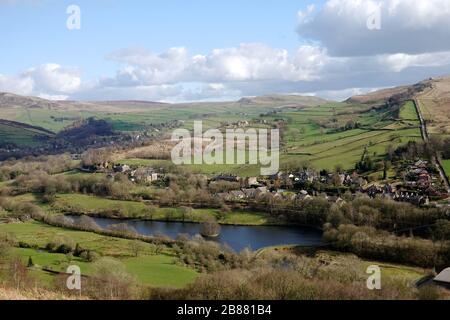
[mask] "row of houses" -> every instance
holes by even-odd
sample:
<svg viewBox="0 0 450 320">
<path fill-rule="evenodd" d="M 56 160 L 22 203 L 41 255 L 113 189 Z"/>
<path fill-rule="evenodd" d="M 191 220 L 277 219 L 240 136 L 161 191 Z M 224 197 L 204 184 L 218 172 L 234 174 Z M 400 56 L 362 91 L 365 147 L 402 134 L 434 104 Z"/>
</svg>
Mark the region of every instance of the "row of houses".
<svg viewBox="0 0 450 320">
<path fill-rule="evenodd" d="M 407 191 L 397 190 L 397 187 L 387 183 L 383 187 L 372 185 L 368 188 L 364 189 L 361 189 L 361 192 L 366 193 L 369 197 L 374 198 L 379 197 L 388 198 L 400 202 L 405 202 L 420 206 L 423 205 L 429 205 L 429 195 L 421 193 L 412 191 Z"/>
<path fill-rule="evenodd" d="M 239 190 L 234 190 L 229 192 L 219 193 L 215 195 L 222 200 L 227 201 L 238 201 L 253 200 L 257 199 L 262 196 L 266 197 L 270 197 L 274 199 L 283 199 L 292 201 L 296 200 L 301 201 L 310 200 L 316 197 L 320 196 L 333 203 L 340 204 L 346 203 L 340 196 L 331 196 L 324 194 L 309 194 L 306 190 L 302 190 L 297 193 L 292 192 L 288 192 L 284 190 L 280 189 L 275 191 L 272 191 L 266 187 L 259 187 L 255 188 L 246 188 Z"/>
<path fill-rule="evenodd" d="M 409 187 L 417 188 L 423 190 L 430 188 L 435 186 L 439 179 L 434 175 L 429 172 L 429 165 L 428 161 L 419 160 L 414 163 L 407 166 L 404 181 L 405 185 Z"/>
<path fill-rule="evenodd" d="M 243 179 L 237 176 L 228 174 L 221 174 L 212 179 L 215 181 L 242 182 L 244 179 L 246 186 L 259 186 L 262 184 L 273 184 L 277 183 L 283 186 L 292 185 L 296 183 L 310 183 L 317 182 L 325 184 L 335 184 L 348 186 L 353 185 L 363 186 L 369 183 L 355 172 L 351 174 L 345 173 L 340 174 L 324 173 L 320 174 L 310 170 L 304 170 L 296 173 L 289 173 L 279 172 L 271 176 L 259 178 L 255 177 L 251 177 Z"/>
<path fill-rule="evenodd" d="M 109 170 L 107 177 L 112 179 L 117 174 L 125 174 L 129 176 L 130 181 L 138 183 L 149 183 L 160 180 L 162 176 L 156 169 L 150 167 L 140 167 L 136 169 L 131 168 L 129 165 L 120 164 L 116 164 L 112 166 L 112 170 Z"/>
</svg>

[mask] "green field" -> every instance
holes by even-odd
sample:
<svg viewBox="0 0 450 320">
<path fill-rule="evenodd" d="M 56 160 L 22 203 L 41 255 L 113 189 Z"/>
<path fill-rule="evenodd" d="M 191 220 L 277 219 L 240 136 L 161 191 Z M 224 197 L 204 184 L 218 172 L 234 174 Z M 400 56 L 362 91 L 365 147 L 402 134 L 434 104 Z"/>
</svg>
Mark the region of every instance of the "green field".
<svg viewBox="0 0 450 320">
<path fill-rule="evenodd" d="M 244 164 L 228 165 L 225 164 L 205 165 L 204 164 L 200 165 L 193 164 L 191 165 L 181 165 L 181 167 L 186 169 L 193 173 L 205 174 L 210 176 L 217 175 L 223 173 L 229 173 L 243 177 L 258 176 L 260 175 L 260 167 L 257 165 Z M 168 166 L 173 164 L 171 160 L 162 160 L 142 159 L 138 159 L 135 158 L 131 159 L 122 159 L 118 162 L 132 166 L 147 166 L 151 167 L 158 168 L 158 166 Z"/>
<path fill-rule="evenodd" d="M 442 160 L 442 165 L 446 173 L 450 180 L 450 159 L 447 160 Z"/>
<path fill-rule="evenodd" d="M 200 222 L 209 217 L 213 217 L 218 219 L 219 223 L 224 224 L 253 225 L 280 224 L 265 213 L 257 213 L 238 210 L 228 213 L 222 218 L 218 209 L 193 209 L 191 215 L 183 217 L 183 211 L 179 208 L 165 208 L 153 207 L 151 213 L 148 212 L 148 208 L 146 204 L 142 202 L 125 201 L 115 200 L 92 196 L 79 194 L 59 194 L 56 198 L 53 208 L 67 212 L 90 214 L 95 214 L 106 211 L 112 208 L 123 211 L 123 217 L 130 218 L 142 218 L 152 220 L 160 220 Z"/>
<path fill-rule="evenodd" d="M 0 143 L 11 143 L 21 147 L 36 147 L 44 144 L 44 141 L 38 137 L 47 137 L 48 135 L 47 133 L 34 129 L 0 123 Z"/>
<path fill-rule="evenodd" d="M 285 126 L 281 156 L 281 165 L 288 163 L 308 162 L 317 169 L 333 169 L 338 164 L 350 170 L 360 158 L 365 148 L 378 160 L 386 153 L 387 146 L 397 147 L 409 141 L 421 139 L 418 119 L 412 102 L 408 102 L 400 111 L 400 119 L 395 119 L 387 112 L 364 112 L 358 113 L 359 105 L 340 103 L 334 103 L 313 107 L 293 110 L 288 108 L 284 109 L 279 109 L 276 115 L 266 116 L 262 119 L 270 122 L 283 119 L 287 125 Z M 185 165 L 193 172 L 212 175 L 225 172 L 243 176 L 255 176 L 260 174 L 260 165 Z M 124 159 L 120 161 L 130 165 L 157 166 L 162 163 L 169 164 L 169 160 Z M 337 128 L 341 127 L 350 121 L 358 122 L 359 127 L 343 131 L 320 126 L 320 123 L 328 122 L 330 118 L 335 118 Z M 212 121 L 211 125 L 217 124 Z"/>
<path fill-rule="evenodd" d="M 134 275 L 140 282 L 153 286 L 159 286 L 182 287 L 191 282 L 197 277 L 197 272 L 192 269 L 175 264 L 176 259 L 168 248 L 164 253 L 156 255 L 150 254 L 147 243 L 142 243 L 144 249 L 140 257 L 134 257 L 131 250 L 130 240 L 108 237 L 88 232 L 74 231 L 50 226 L 37 222 L 26 222 L 28 223 L 0 224 L 0 232 L 10 233 L 19 241 L 37 245 L 42 248 L 48 243 L 59 237 L 63 237 L 79 244 L 82 248 L 95 251 L 103 256 L 115 257 L 121 261 L 130 274 Z M 42 250 L 15 248 L 14 253 L 20 256 L 26 264 L 30 256 L 38 269 L 35 273 L 44 280 L 49 280 L 53 278 L 47 273 L 39 270 L 42 266 L 57 271 L 64 271 L 69 264 L 66 256 L 62 254 L 50 253 Z M 89 275 L 93 272 L 93 264 L 74 257 L 70 264 L 78 264 L 84 274 Z"/>
<path fill-rule="evenodd" d="M 250 127 L 273 127 L 279 120 L 284 120 L 281 160 L 281 164 L 307 162 L 317 169 L 333 169 L 337 164 L 346 169 L 353 169 L 366 147 L 375 160 L 380 160 L 389 146 L 396 147 L 413 140 L 420 140 L 420 133 L 417 115 L 412 102 L 407 102 L 397 115 L 391 110 L 369 110 L 370 106 L 354 103 L 330 103 L 309 107 L 302 106 L 293 108 L 285 106 L 296 102 L 294 97 L 287 100 L 283 98 L 261 100 L 247 104 L 228 102 L 196 103 L 166 107 L 159 106 L 154 109 L 130 112 L 66 111 L 59 111 L 40 109 L 17 109 L 14 114 L 5 109 L 4 118 L 43 127 L 57 132 L 72 123 L 76 118 L 92 116 L 109 121 L 115 130 L 124 131 L 144 131 L 158 137 L 171 133 L 173 128 L 163 126 L 175 120 L 182 121 L 178 124 L 187 129 L 192 129 L 195 120 L 203 120 L 203 131 L 212 128 L 223 128 L 223 125 L 245 120 L 251 123 Z M 186 165 L 192 172 L 213 175 L 226 172 L 242 176 L 255 176 L 261 174 L 259 165 L 243 164 L 245 165 Z M 141 165 L 156 166 L 161 163 L 170 163 L 169 161 L 132 159 L 128 159 L 121 162 L 133 165 Z M 32 138 L 5 131 L 2 136 L 27 144 L 34 143 Z M 358 126 L 342 129 L 350 121 L 358 124 Z M 0 127 L 0 138 L 3 133 Z"/>
<path fill-rule="evenodd" d="M 395 147 L 412 140 L 420 140 L 420 130 L 418 126 L 418 119 L 412 104 L 408 104 L 403 107 L 401 113 L 402 120 L 398 121 L 393 120 L 389 114 L 381 112 L 370 112 L 354 113 L 355 105 L 342 103 L 325 105 L 313 108 L 300 110 L 295 112 L 284 112 L 279 115 L 286 120 L 288 124 L 284 139 L 285 149 L 281 158 L 281 163 L 307 161 L 314 167 L 318 169 L 334 169 L 334 166 L 339 165 L 346 169 L 351 169 L 360 158 L 365 148 L 377 159 L 385 154 L 389 145 Z M 331 128 L 321 127 L 320 123 L 326 123 L 330 118 L 335 119 L 337 127 L 341 127 L 351 120 L 358 123 L 360 127 L 342 131 Z"/>
</svg>

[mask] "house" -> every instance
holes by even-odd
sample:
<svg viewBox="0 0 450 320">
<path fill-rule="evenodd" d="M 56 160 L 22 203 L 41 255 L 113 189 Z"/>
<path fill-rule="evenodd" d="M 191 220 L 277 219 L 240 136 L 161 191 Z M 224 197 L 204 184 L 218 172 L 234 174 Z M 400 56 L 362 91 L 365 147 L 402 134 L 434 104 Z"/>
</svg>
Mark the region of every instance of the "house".
<svg viewBox="0 0 450 320">
<path fill-rule="evenodd" d="M 431 176 L 427 173 L 420 173 L 417 182 L 419 187 L 423 188 L 427 188 L 430 187 L 432 181 Z"/>
<path fill-rule="evenodd" d="M 309 195 L 307 191 L 303 190 L 302 190 L 297 194 L 296 199 L 299 200 L 311 200 L 312 198 L 313 197 Z"/>
<path fill-rule="evenodd" d="M 242 192 L 244 192 L 246 198 L 255 198 L 257 194 L 257 190 L 253 188 L 249 188 L 247 189 L 242 189 Z"/>
<path fill-rule="evenodd" d="M 229 193 L 225 192 L 224 193 L 220 193 L 216 194 L 216 197 L 222 200 L 227 201 L 231 200 L 231 195 Z"/>
<path fill-rule="evenodd" d="M 235 182 L 239 182 L 239 178 L 236 176 L 228 174 L 222 174 L 213 178 L 213 181 L 220 181 Z"/>
<path fill-rule="evenodd" d="M 429 204 L 429 200 L 428 196 L 422 196 L 412 192 L 399 192 L 401 193 L 396 193 L 393 198 L 396 201 L 403 202 L 407 202 L 418 206 L 423 205 L 427 205 Z"/>
<path fill-rule="evenodd" d="M 296 176 L 295 181 L 303 182 L 311 182 L 311 183 L 315 180 L 316 176 L 313 172 L 309 170 L 305 170 L 298 173 L 297 178 Z"/>
<path fill-rule="evenodd" d="M 135 181 L 139 183 L 148 183 L 159 180 L 158 179 L 158 173 L 152 168 L 138 168 L 138 169 L 134 171 L 131 173 L 131 177 L 134 178 Z"/>
<path fill-rule="evenodd" d="M 258 183 L 257 177 L 248 177 L 246 180 L 246 185 L 249 187 L 255 186 L 259 186 L 259 181 Z"/>
<path fill-rule="evenodd" d="M 335 203 L 339 205 L 346 203 L 344 202 L 346 201 L 341 198 L 342 197 L 336 196 L 331 196 L 327 197 L 327 199 L 329 202 Z"/>
<path fill-rule="evenodd" d="M 236 200 L 241 200 L 245 198 L 246 196 L 244 192 L 240 190 L 234 190 L 229 192 L 231 199 Z"/>
<path fill-rule="evenodd" d="M 117 164 L 119 165 L 114 165 L 113 170 L 115 171 L 113 172 L 124 173 L 131 171 L 131 167 L 127 165 Z"/>
<path fill-rule="evenodd" d="M 450 289 L 450 268 L 446 268 L 436 276 L 433 280 L 435 283 L 446 287 Z"/>
<path fill-rule="evenodd" d="M 372 185 L 365 190 L 369 197 L 374 198 L 379 194 L 382 194 L 383 192 L 384 191 L 380 188 L 374 185 Z"/>
<path fill-rule="evenodd" d="M 257 195 L 266 194 L 268 191 L 267 187 L 259 187 L 257 188 L 256 189 L 256 193 Z"/>
<path fill-rule="evenodd" d="M 427 167 L 428 163 L 427 161 L 419 160 L 414 164 L 414 167 L 418 168 L 422 168 L 423 169 Z"/>
</svg>

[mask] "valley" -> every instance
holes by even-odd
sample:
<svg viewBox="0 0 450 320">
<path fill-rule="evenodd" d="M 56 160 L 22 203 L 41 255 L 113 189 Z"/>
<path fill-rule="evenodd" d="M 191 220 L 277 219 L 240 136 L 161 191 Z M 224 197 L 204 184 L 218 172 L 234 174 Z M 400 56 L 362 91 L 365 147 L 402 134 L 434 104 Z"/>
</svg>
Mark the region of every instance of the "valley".
<svg viewBox="0 0 450 320">
<path fill-rule="evenodd" d="M 424 294 L 416 284 L 435 270 L 439 271 L 449 265 L 449 189 L 439 171 L 450 173 L 447 89 L 450 78 L 439 78 L 393 89 L 384 90 L 338 102 L 309 97 L 276 95 L 246 98 L 231 102 L 192 103 L 174 104 L 139 101 L 102 101 L 92 102 L 54 101 L 0 93 L 0 257 L 0 282 L 29 289 L 30 285 L 71 297 L 62 284 L 68 266 L 74 264 L 81 268 L 87 288 L 82 293 L 92 299 L 181 298 L 210 298 L 210 288 L 205 283 L 221 287 L 225 278 L 231 291 L 221 291 L 220 298 L 240 298 L 235 281 L 238 277 L 249 290 L 255 290 L 252 297 L 278 299 L 283 292 L 264 293 L 255 283 L 271 282 L 283 273 L 283 279 L 309 286 L 319 299 L 337 298 L 338 293 L 348 298 L 383 299 L 397 297 L 412 299 Z M 170 155 L 172 131 L 181 128 L 192 131 L 194 122 L 202 120 L 204 129 L 279 129 L 281 138 L 280 169 L 275 175 L 261 177 L 259 166 L 253 164 L 173 165 Z M 366 268 L 373 263 L 381 264 L 388 286 L 379 292 L 363 291 Z M 113 297 L 100 289 L 105 282 L 120 288 Z M 438 294 L 444 297 L 449 293 L 439 287 Z M 333 287 L 333 293 L 325 290 L 325 283 Z M 294 299 L 306 298 L 298 291 Z"/>
</svg>

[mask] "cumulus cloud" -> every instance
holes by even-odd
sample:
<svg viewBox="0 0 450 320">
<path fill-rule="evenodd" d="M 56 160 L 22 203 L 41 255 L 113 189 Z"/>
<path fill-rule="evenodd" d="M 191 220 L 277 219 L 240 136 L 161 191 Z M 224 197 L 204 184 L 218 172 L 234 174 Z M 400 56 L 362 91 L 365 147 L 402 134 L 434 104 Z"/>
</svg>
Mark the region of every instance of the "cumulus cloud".
<svg viewBox="0 0 450 320">
<path fill-rule="evenodd" d="M 318 78 L 322 67 L 326 64 L 327 54 L 323 48 L 311 46 L 302 46 L 292 56 L 285 49 L 274 49 L 263 44 L 251 43 L 249 44 L 242 44 L 238 47 L 215 49 L 208 55 L 189 55 L 187 48 L 172 48 L 161 54 L 154 54 L 142 49 L 129 49 L 116 52 L 107 57 L 125 65 L 113 78 L 104 79 L 102 83 L 109 86 L 114 85 L 126 86 L 141 85 L 153 85 L 180 82 L 223 82 L 282 79 L 292 81 L 308 81 Z"/>
<path fill-rule="evenodd" d="M 50 63 L 27 69 L 18 75 L 4 75 L 0 74 L 0 91 L 14 92 L 15 93 L 25 95 L 34 95 L 52 99 L 62 99 L 66 98 L 71 94 L 76 92 L 81 88 L 82 82 L 78 69 L 75 68 L 63 67 L 57 64 Z"/>
<path fill-rule="evenodd" d="M 65 67 L 55 64 L 46 64 L 29 69 L 15 76 L 0 75 L 0 90 L 61 100 L 66 98 L 87 100 L 118 99 L 136 99 L 177 102 L 184 101 L 199 101 L 236 99 L 242 96 L 251 96 L 275 93 L 298 93 L 313 92 L 326 98 L 346 98 L 352 93 L 361 93 L 354 90 L 368 91 L 368 89 L 415 82 L 424 78 L 450 71 L 450 52 L 427 53 L 414 55 L 404 53 L 354 57 L 336 57 L 329 55 L 326 49 L 318 45 L 303 45 L 290 54 L 287 50 L 276 49 L 260 44 L 243 44 L 238 47 L 217 49 L 206 55 L 192 55 L 184 48 L 172 48 L 161 54 L 154 54 L 142 49 L 127 49 L 113 53 L 109 57 L 121 65 L 115 76 L 90 82 L 82 82 L 78 69 Z"/>
<path fill-rule="evenodd" d="M 349 56 L 404 53 L 417 54 L 428 52 L 450 51 L 450 1 L 444 0 L 329 0 L 320 8 L 315 10 L 312 6 L 298 13 L 299 20 L 298 33 L 301 37 L 320 42 L 333 56 Z M 367 26 L 367 20 L 375 14 L 380 9 L 380 30 L 370 30 Z"/>
</svg>

